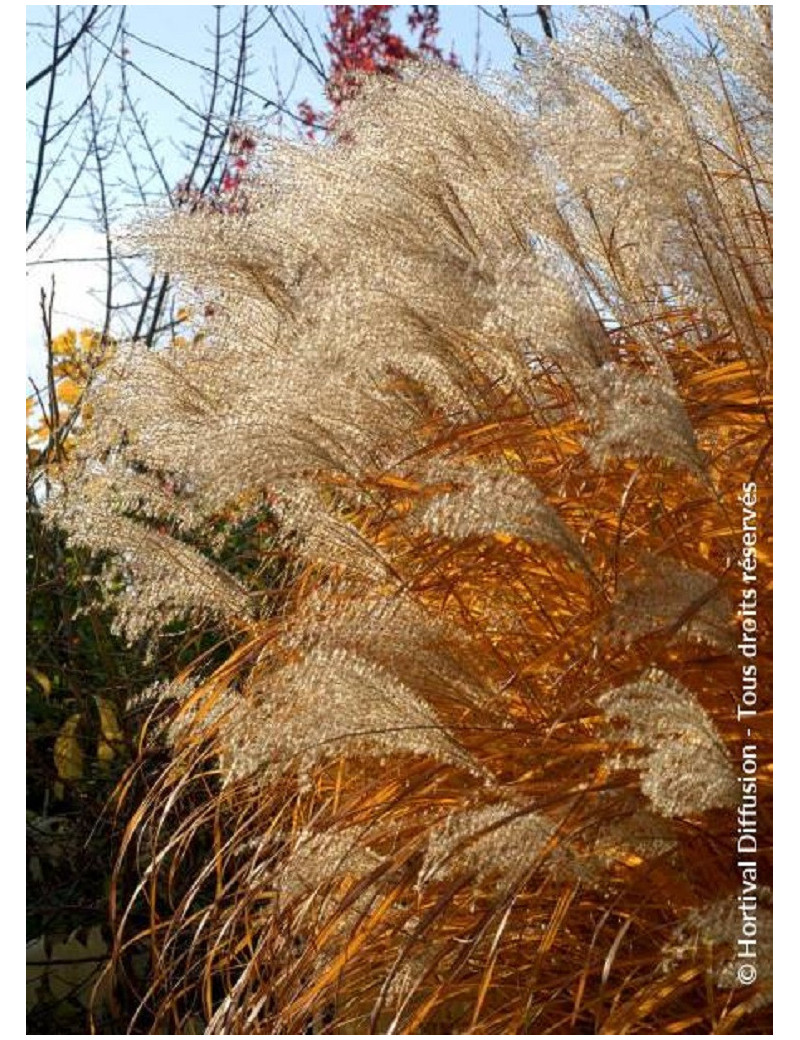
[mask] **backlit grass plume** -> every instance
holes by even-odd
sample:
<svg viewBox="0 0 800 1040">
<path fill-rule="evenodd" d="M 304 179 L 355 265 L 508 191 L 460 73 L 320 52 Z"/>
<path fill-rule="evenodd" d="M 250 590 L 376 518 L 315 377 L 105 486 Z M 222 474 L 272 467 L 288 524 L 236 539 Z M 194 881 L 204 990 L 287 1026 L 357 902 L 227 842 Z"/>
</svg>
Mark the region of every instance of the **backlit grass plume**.
<svg viewBox="0 0 800 1040">
<path fill-rule="evenodd" d="M 771 9 L 704 7 L 697 15 L 710 48 L 663 45 L 611 12 L 583 16 L 566 41 L 530 49 L 504 102 L 448 68 L 411 69 L 402 80 L 371 84 L 343 112 L 333 145 L 274 145 L 249 187 L 246 217 L 180 214 L 152 223 L 145 236 L 157 259 L 214 309 L 209 335 L 188 347 L 120 352 L 93 395 L 93 417 L 54 509 L 74 539 L 105 552 L 122 627 L 135 637 L 186 615 L 214 620 L 235 646 L 222 665 L 202 664 L 161 691 L 156 737 L 171 741 L 171 756 L 134 815 L 119 877 L 138 871 L 139 885 L 118 921 L 121 965 L 147 902 L 154 973 L 135 1026 L 179 1032 L 200 1021 L 208 1032 L 704 1033 L 769 1031 L 771 316 Z M 757 711 L 750 728 L 758 750 L 758 980 L 742 986 L 734 969 L 741 918 L 736 812 L 742 798 L 741 694 L 744 584 L 757 590 Z M 281 583 L 269 558 L 243 572 L 217 537 L 221 521 L 249 517 L 269 502 Z M 758 519 L 757 543 L 743 566 L 743 496 Z"/>
</svg>

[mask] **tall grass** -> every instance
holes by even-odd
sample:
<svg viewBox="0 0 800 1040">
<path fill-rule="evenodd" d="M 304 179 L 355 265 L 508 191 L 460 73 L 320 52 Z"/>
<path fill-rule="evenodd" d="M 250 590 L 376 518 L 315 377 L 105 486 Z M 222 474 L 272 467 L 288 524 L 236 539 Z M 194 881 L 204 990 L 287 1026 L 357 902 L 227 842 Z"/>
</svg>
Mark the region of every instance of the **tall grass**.
<svg viewBox="0 0 800 1040">
<path fill-rule="evenodd" d="M 695 9 L 708 49 L 655 40 L 612 12 L 586 15 L 565 42 L 529 49 L 506 101 L 489 96 L 452 69 L 410 70 L 402 82 L 372 84 L 345 111 L 333 146 L 273 146 L 250 186 L 246 218 L 178 215 L 153 222 L 145 233 L 159 265 L 178 271 L 214 315 L 208 336 L 191 346 L 154 353 L 133 345 L 93 393 L 94 418 L 54 508 L 74 539 L 111 554 L 110 590 L 133 637 L 185 615 L 216 616 L 238 642 L 221 667 L 199 664 L 164 689 L 150 735 L 171 742 L 171 758 L 141 802 L 122 848 L 120 879 L 139 873 L 136 891 L 118 891 L 119 965 L 138 934 L 133 918 L 147 904 L 154 976 L 134 1028 L 221 1032 L 701 1033 L 768 1031 L 770 893 L 760 888 L 760 980 L 740 987 L 733 973 L 740 878 L 735 847 L 740 745 L 742 485 L 757 483 L 759 678 L 759 883 L 769 884 L 771 337 L 771 25 L 767 8 Z M 243 579 L 221 564 L 210 532 L 261 507 L 267 498 L 275 521 L 273 547 Z"/>
</svg>

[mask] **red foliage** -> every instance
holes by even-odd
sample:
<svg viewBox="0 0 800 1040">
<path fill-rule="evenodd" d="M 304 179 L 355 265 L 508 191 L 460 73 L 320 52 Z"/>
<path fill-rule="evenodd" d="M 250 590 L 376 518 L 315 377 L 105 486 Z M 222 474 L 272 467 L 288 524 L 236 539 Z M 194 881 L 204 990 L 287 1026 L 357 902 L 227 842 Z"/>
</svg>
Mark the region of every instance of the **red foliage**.
<svg viewBox="0 0 800 1040">
<path fill-rule="evenodd" d="M 327 5 L 329 30 L 325 46 L 331 56 L 331 65 L 325 92 L 333 110 L 328 115 L 316 112 L 306 100 L 297 108 L 301 119 L 309 128 L 309 136 L 314 137 L 314 128 L 331 128 L 342 103 L 357 94 L 363 74 L 379 74 L 396 75 L 399 63 L 422 58 L 445 60 L 455 65 L 459 62 L 452 52 L 445 58 L 436 41 L 439 31 L 439 5 L 413 5 L 407 17 L 408 29 L 412 39 L 409 43 L 392 30 L 390 14 L 397 5 Z"/>
<path fill-rule="evenodd" d="M 332 59 L 325 94 L 331 105 L 331 113 L 316 112 L 307 100 L 298 105 L 298 116 L 308 129 L 308 136 L 313 139 L 316 128 L 333 129 L 336 115 L 342 104 L 358 92 L 364 74 L 397 75 L 398 67 L 403 62 L 426 59 L 444 60 L 456 67 L 458 60 L 453 52 L 445 57 L 436 41 L 440 30 L 438 5 L 413 5 L 406 18 L 410 38 L 409 43 L 392 30 L 391 13 L 397 5 L 327 5 L 328 31 L 325 46 Z M 232 127 L 227 142 L 228 156 L 216 181 L 201 188 L 184 181 L 179 183 L 173 195 L 176 205 L 189 211 L 208 210 L 230 214 L 241 213 L 246 210 L 246 197 L 241 189 L 242 179 L 256 145 L 256 137 L 247 127 Z"/>
<path fill-rule="evenodd" d="M 177 205 L 192 212 L 199 210 L 212 210 L 230 214 L 243 212 L 246 206 L 246 198 L 240 189 L 243 175 L 256 147 L 256 137 L 248 127 L 234 127 L 230 129 L 226 143 L 227 157 L 217 178 L 203 189 L 192 185 L 184 180 L 179 183 L 172 198 Z"/>
</svg>

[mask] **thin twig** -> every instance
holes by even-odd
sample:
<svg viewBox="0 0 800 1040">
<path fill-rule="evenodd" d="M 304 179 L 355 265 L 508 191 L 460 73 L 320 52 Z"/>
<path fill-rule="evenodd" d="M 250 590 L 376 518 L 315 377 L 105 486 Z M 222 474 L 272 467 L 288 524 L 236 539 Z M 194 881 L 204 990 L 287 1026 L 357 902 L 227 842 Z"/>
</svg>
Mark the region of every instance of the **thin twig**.
<svg viewBox="0 0 800 1040">
<path fill-rule="evenodd" d="M 32 77 L 26 81 L 26 91 L 32 88 L 48 74 L 53 78 L 59 66 L 66 60 L 83 37 L 87 33 L 94 22 L 99 9 L 98 5 L 94 5 L 74 36 L 65 45 L 60 54 L 56 51 L 52 62 Z"/>
</svg>

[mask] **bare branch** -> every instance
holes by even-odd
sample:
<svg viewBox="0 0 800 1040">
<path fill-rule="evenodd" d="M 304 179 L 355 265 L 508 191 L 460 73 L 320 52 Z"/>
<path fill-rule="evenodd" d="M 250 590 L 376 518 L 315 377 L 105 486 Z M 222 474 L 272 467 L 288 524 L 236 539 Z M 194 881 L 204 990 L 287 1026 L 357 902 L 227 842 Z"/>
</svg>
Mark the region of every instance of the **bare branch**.
<svg viewBox="0 0 800 1040">
<path fill-rule="evenodd" d="M 49 73 L 50 78 L 42 121 L 36 164 L 31 192 L 26 213 L 26 230 L 29 228 L 40 190 L 47 144 L 47 135 L 53 104 L 57 71 L 57 65 L 56 60 L 58 56 L 61 19 L 60 6 L 57 4 L 55 11 L 55 22 L 53 32 L 53 59 Z"/>
<path fill-rule="evenodd" d="M 74 36 L 66 44 L 60 54 L 56 52 L 53 61 L 26 82 L 26 92 L 48 75 L 53 76 L 58 68 L 69 56 L 80 41 L 87 33 L 95 21 L 100 6 L 94 5 Z"/>
<path fill-rule="evenodd" d="M 537 5 L 536 12 L 539 18 L 545 36 L 549 39 L 554 39 L 554 25 L 552 19 L 552 9 L 551 5 Z"/>
</svg>

